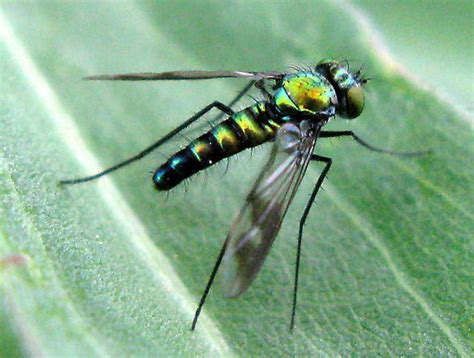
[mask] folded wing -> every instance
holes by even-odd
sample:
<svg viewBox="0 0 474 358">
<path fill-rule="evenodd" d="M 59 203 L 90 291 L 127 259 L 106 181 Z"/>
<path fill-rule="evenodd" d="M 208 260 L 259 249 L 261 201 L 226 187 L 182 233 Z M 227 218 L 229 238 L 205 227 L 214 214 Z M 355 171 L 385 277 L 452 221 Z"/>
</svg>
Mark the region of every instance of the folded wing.
<svg viewBox="0 0 474 358">
<path fill-rule="evenodd" d="M 283 219 L 304 175 L 312 154 L 319 130 L 307 129 L 307 123 L 303 122 L 299 125 L 289 123 L 284 125 L 279 129 L 268 160 L 249 194 L 243 207 L 234 221 L 226 240 L 226 249 L 223 260 L 224 288 L 226 297 L 235 297 L 246 290 L 258 273 L 282 224 Z"/>
<path fill-rule="evenodd" d="M 192 70 L 190 71 L 178 71 L 162 72 L 158 73 L 152 72 L 132 73 L 124 74 L 96 75 L 90 76 L 83 78 L 86 80 L 115 81 L 148 81 L 171 80 L 201 80 L 223 78 L 244 78 L 250 80 L 273 79 L 281 78 L 284 74 L 277 72 L 259 72 L 237 71 L 206 71 Z"/>
</svg>

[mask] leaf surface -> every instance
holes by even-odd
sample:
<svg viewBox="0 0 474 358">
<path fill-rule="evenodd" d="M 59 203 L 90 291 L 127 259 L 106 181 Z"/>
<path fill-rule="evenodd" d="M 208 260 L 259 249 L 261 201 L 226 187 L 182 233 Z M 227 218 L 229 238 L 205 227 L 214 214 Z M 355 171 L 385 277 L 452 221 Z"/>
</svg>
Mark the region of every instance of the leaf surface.
<svg viewBox="0 0 474 358">
<path fill-rule="evenodd" d="M 271 2 L 230 4 L 215 2 L 177 2 L 164 3 L 0 4 L 0 73 L 0 203 L 0 299 L 0 330 L 3 341 L 0 355 L 90 356 L 174 356 L 375 355 L 472 355 L 472 324 L 473 258 L 474 140 L 471 116 L 400 69 L 383 47 L 376 32 L 360 11 L 346 2 L 306 3 L 302 6 Z M 219 164 L 166 195 L 154 191 L 149 173 L 198 131 L 192 131 L 142 161 L 94 183 L 61 188 L 56 183 L 60 179 L 91 174 L 136 153 L 213 100 L 229 101 L 245 83 L 237 80 L 159 83 L 120 83 L 80 81 L 83 76 L 111 73 L 196 69 L 263 71 L 284 70 L 291 64 L 312 64 L 327 56 L 356 59 L 375 80 L 370 83 L 365 113 L 353 122 L 335 120 L 327 129 L 352 129 L 372 144 L 399 150 L 434 149 L 431 155 L 407 159 L 368 152 L 349 140 L 325 140 L 317 144 L 317 154 L 333 157 L 334 165 L 306 225 L 296 330 L 288 334 L 298 219 L 321 168 L 311 166 L 261 274 L 246 294 L 235 300 L 224 299 L 218 287 L 213 288 L 196 332 L 189 332 L 193 312 L 229 226 L 267 154 L 267 147 L 235 156 L 228 167 Z M 7 260 L 21 254 L 22 260 Z"/>
</svg>

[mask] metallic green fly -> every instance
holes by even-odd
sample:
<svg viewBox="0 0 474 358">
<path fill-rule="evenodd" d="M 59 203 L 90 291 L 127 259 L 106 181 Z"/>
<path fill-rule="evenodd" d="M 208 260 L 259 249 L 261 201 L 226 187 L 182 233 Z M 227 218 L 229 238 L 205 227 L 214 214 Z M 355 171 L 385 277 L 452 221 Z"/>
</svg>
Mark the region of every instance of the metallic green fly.
<svg viewBox="0 0 474 358">
<path fill-rule="evenodd" d="M 200 80 L 220 78 L 243 78 L 249 80 L 248 84 L 229 105 L 214 101 L 140 153 L 95 175 L 82 178 L 61 181 L 62 184 L 75 184 L 96 179 L 140 159 L 156 149 L 214 108 L 219 110 L 228 117 L 221 121 L 207 132 L 191 142 L 183 149 L 173 155 L 155 171 L 153 178 L 156 189 L 163 191 L 169 190 L 196 173 L 243 150 L 268 142 L 274 142 L 267 162 L 249 193 L 242 208 L 235 219 L 219 254 L 196 311 L 191 328 L 195 329 L 200 313 L 220 265 L 224 265 L 225 291 L 227 297 L 236 297 L 246 290 L 258 274 L 280 228 L 283 220 L 311 161 L 321 162 L 325 165 L 316 183 L 300 220 L 296 257 L 296 263 L 290 328 L 294 328 L 297 298 L 299 265 L 304 225 L 317 194 L 332 164 L 331 158 L 313 154 L 318 138 L 350 137 L 366 148 L 374 151 L 402 155 L 418 155 L 422 152 L 399 153 L 377 148 L 365 142 L 352 131 L 323 131 L 323 127 L 336 116 L 351 119 L 358 117 L 364 109 L 364 86 L 368 81 L 359 71 L 351 71 L 347 62 L 326 59 L 319 62 L 316 67 L 308 69 L 297 69 L 292 73 L 231 71 L 184 71 L 90 76 L 85 79 L 95 80 L 141 81 L 146 80 Z M 243 110 L 235 112 L 231 107 L 253 87 L 257 87 L 263 98 Z"/>
</svg>

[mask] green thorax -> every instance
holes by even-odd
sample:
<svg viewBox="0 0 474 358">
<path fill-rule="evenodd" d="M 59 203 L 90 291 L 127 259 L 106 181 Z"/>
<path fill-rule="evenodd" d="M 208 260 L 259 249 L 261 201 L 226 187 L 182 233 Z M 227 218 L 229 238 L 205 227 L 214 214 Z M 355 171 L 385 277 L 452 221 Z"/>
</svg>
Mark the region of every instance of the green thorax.
<svg viewBox="0 0 474 358">
<path fill-rule="evenodd" d="M 327 114 L 332 112 L 337 104 L 337 96 L 333 87 L 329 81 L 321 75 L 317 73 L 307 72 L 300 72 L 284 76 L 279 87 L 275 90 L 274 97 L 274 103 L 276 107 L 283 115 L 297 118 L 303 116 L 309 116 L 319 114 Z"/>
</svg>

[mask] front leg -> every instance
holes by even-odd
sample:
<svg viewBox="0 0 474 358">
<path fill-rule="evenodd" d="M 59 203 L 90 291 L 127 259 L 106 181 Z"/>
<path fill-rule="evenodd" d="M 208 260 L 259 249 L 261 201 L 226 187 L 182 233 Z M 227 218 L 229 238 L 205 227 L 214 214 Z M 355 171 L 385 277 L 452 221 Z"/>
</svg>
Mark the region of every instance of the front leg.
<svg viewBox="0 0 474 358">
<path fill-rule="evenodd" d="M 393 155 L 404 156 L 408 157 L 411 156 L 417 156 L 427 154 L 432 152 L 432 150 L 426 150 L 410 152 L 400 152 L 387 149 L 379 148 L 368 143 L 362 139 L 356 134 L 352 131 L 321 131 L 319 137 L 322 138 L 347 137 L 351 137 L 358 143 L 364 147 L 372 151 L 384 153 Z"/>
</svg>

